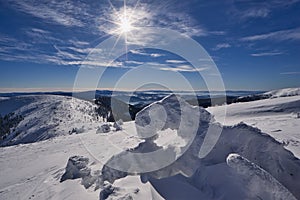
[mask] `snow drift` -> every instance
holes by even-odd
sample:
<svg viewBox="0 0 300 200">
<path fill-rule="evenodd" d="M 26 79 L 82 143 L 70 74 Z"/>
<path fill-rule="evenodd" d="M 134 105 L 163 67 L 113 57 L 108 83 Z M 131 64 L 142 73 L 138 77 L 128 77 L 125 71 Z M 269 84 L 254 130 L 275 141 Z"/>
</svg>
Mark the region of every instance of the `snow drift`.
<svg viewBox="0 0 300 200">
<path fill-rule="evenodd" d="M 153 165 L 158 161 L 149 159 L 141 160 L 137 157 L 131 156 L 130 159 L 123 159 L 132 152 L 145 153 L 162 149 L 162 152 L 167 152 L 160 160 L 166 159 L 175 158 L 173 163 L 160 169 L 143 173 L 139 173 L 143 182 L 150 182 L 160 195 L 166 199 L 218 199 L 222 200 L 229 199 L 273 199 L 275 193 L 284 199 L 289 199 L 300 198 L 300 187 L 299 183 L 300 175 L 300 161 L 280 143 L 273 138 L 257 129 L 242 123 L 232 126 L 227 126 L 223 127 L 214 121 L 212 116 L 205 109 L 192 107 L 188 104 L 181 104 L 185 108 L 177 109 L 174 103 L 174 96 L 169 96 L 160 102 L 152 104 L 137 114 L 136 123 L 141 126 L 142 134 L 146 132 L 151 133 L 154 137 L 149 137 L 135 148 L 126 151 L 112 157 L 105 165 L 102 170 L 102 178 L 112 183 L 118 179 L 134 173 L 129 173 L 132 166 L 140 165 Z M 181 117 L 180 109 L 189 109 L 190 113 L 190 123 L 193 123 L 194 114 L 193 110 L 200 109 L 199 124 L 196 135 L 188 149 L 182 153 L 180 144 L 171 142 L 161 146 L 159 140 L 166 140 L 172 133 L 184 139 L 189 137 L 190 132 L 189 126 L 185 126 L 185 131 L 178 133 L 177 130 Z M 222 129 L 222 133 L 217 143 L 209 154 L 201 160 L 198 156 L 203 141 L 209 127 L 213 127 L 216 131 Z M 248 171 L 255 170 L 247 174 L 248 178 L 253 172 L 260 181 L 256 182 L 261 190 L 249 190 L 250 186 L 245 185 L 245 174 L 240 171 L 242 166 L 247 166 Z M 162 130 L 169 130 L 168 134 L 153 134 L 160 132 L 153 126 L 149 126 L 149 113 Z M 157 107 L 158 105 L 167 108 L 167 113 L 163 114 L 156 112 L 148 112 L 153 107 Z M 127 172 L 117 170 L 110 167 L 117 163 L 127 167 Z M 237 157 L 231 157 L 227 158 L 231 153 L 236 153 L 242 156 L 244 160 L 240 162 L 236 162 Z M 253 163 L 254 169 L 248 166 L 248 162 Z M 254 173 L 257 170 L 264 173 Z M 152 128 L 147 131 L 145 127 Z M 162 125 L 161 121 L 166 121 Z M 268 188 L 264 188 L 266 183 Z M 271 190 L 271 186 L 276 188 Z"/>
<path fill-rule="evenodd" d="M 260 167 L 237 154 L 230 154 L 227 158 L 227 164 L 234 169 L 235 169 L 238 174 L 244 177 L 243 184 L 252 195 L 253 193 L 253 198 L 258 197 L 261 199 L 271 199 L 276 200 L 285 199 L 296 200 L 296 198 L 280 183 L 271 175 Z"/>
<path fill-rule="evenodd" d="M 299 133 L 300 127 L 300 96 L 293 96 L 289 97 L 281 97 L 250 102 L 238 103 L 227 105 L 211 107 L 207 108 L 208 111 L 213 114 L 216 120 L 225 124 L 226 125 L 233 125 L 238 123 L 243 122 L 254 127 L 259 128 L 263 132 L 267 133 L 273 137 L 278 141 L 285 143 L 285 147 L 293 153 L 296 157 L 300 158 L 300 137 Z M 226 107 L 226 118 L 225 122 L 221 120 L 224 118 L 224 114 L 222 111 Z"/>
</svg>

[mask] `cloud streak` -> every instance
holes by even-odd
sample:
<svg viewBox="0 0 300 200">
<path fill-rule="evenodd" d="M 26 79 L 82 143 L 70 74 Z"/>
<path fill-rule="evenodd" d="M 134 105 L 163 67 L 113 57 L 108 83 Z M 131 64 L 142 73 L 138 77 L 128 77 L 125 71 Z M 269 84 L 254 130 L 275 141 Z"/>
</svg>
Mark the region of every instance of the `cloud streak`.
<svg viewBox="0 0 300 200">
<path fill-rule="evenodd" d="M 284 54 L 284 52 L 262 52 L 260 53 L 255 53 L 251 54 L 251 56 L 256 57 L 271 56 L 275 56 Z"/>
<path fill-rule="evenodd" d="M 212 49 L 215 51 L 222 49 L 229 48 L 232 46 L 230 44 L 226 43 L 219 43 L 221 44 L 217 44 L 215 48 Z"/>
<path fill-rule="evenodd" d="M 229 13 L 231 16 L 232 14 L 234 18 L 238 18 L 242 21 L 249 20 L 247 19 L 265 18 L 269 17 L 272 13 L 273 11 L 286 9 L 287 8 L 299 2 L 299 0 L 275 0 L 271 2 L 261 1 L 245 1 L 233 0 L 232 2 L 231 0 L 232 7 L 231 11 Z"/>
<path fill-rule="evenodd" d="M 182 64 L 187 62 L 183 60 L 167 60 L 164 62 L 174 64 Z"/>
<path fill-rule="evenodd" d="M 253 8 L 248 10 L 247 10 L 243 13 L 242 17 L 245 18 L 264 18 L 268 16 L 271 11 L 267 8 Z"/>
<path fill-rule="evenodd" d="M 131 50 L 130 52 L 133 54 L 137 55 L 148 56 L 156 58 L 159 57 L 166 56 L 164 54 L 154 53 L 147 53 L 140 50 Z"/>
<path fill-rule="evenodd" d="M 283 75 L 300 75 L 300 71 L 295 71 L 291 72 L 283 72 L 279 74 Z"/>
<path fill-rule="evenodd" d="M 160 67 L 159 70 L 166 71 L 181 72 L 198 72 L 203 71 L 208 69 L 204 67 L 202 68 L 195 68 L 189 65 L 179 65 L 175 67 L 165 66 L 167 67 Z"/>
<path fill-rule="evenodd" d="M 281 30 L 279 31 L 271 32 L 263 34 L 254 35 L 241 38 L 240 40 L 243 41 L 251 42 L 255 41 L 266 40 L 283 41 L 288 40 L 300 40 L 300 28 L 297 28 L 293 29 Z"/>
<path fill-rule="evenodd" d="M 76 1 L 67 1 L 69 2 L 61 1 L 49 1 L 46 5 L 43 1 L 33 0 L 24 0 L 20 1 L 14 0 L 10 0 L 9 2 L 12 7 L 19 11 L 29 14 L 33 16 L 44 20 L 49 23 L 53 23 L 69 27 L 74 26 L 83 27 L 85 22 L 81 20 L 79 16 L 86 15 L 86 4 L 75 4 Z"/>
</svg>

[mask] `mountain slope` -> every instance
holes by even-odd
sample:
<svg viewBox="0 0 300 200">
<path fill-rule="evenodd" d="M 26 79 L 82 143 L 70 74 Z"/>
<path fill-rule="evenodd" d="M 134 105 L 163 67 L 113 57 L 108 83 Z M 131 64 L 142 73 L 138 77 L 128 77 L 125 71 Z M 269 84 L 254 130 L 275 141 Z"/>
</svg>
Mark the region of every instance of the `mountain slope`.
<svg viewBox="0 0 300 200">
<path fill-rule="evenodd" d="M 286 88 L 284 89 L 274 90 L 267 92 L 262 93 L 260 94 L 256 94 L 244 96 L 238 97 L 236 100 L 235 98 L 235 102 L 246 102 L 259 100 L 273 98 L 284 97 L 299 96 L 300 94 L 300 88 Z"/>
<path fill-rule="evenodd" d="M 86 129 L 93 127 L 97 120 L 97 116 L 95 112 L 95 105 L 89 102 L 69 97 L 50 95 L 30 95 L 26 96 L 22 96 L 12 97 L 0 100 L 0 110 L 2 115 L 12 113 L 16 116 L 22 116 L 23 120 L 16 126 L 11 129 L 10 133 L 5 136 L 4 140 L 0 142 L 1 145 L 12 145 L 22 143 L 29 143 L 43 140 L 62 135 L 66 135 L 68 134 L 82 132 Z"/>
</svg>

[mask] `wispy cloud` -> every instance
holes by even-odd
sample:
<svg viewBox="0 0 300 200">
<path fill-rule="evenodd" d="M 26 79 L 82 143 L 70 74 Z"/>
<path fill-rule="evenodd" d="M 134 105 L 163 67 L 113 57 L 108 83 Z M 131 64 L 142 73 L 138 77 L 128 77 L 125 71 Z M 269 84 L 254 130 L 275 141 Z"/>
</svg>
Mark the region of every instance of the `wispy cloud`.
<svg viewBox="0 0 300 200">
<path fill-rule="evenodd" d="M 271 56 L 275 56 L 284 54 L 284 52 L 262 52 L 260 53 L 254 53 L 250 55 L 254 57 Z"/>
<path fill-rule="evenodd" d="M 67 60 L 80 60 L 84 58 L 82 55 L 76 54 L 66 51 L 62 50 L 58 47 L 55 45 L 54 44 L 54 48 L 57 50 L 56 55 L 61 58 Z"/>
<path fill-rule="evenodd" d="M 268 16 L 271 11 L 267 8 L 253 8 L 249 9 L 242 13 L 242 18 L 264 18 Z"/>
<path fill-rule="evenodd" d="M 226 33 L 224 31 L 220 30 L 215 31 L 209 30 L 199 24 L 194 18 L 187 14 L 176 10 L 177 11 L 172 10 L 167 6 L 161 6 L 171 4 L 167 2 L 163 4 L 154 2 L 150 4 L 142 3 L 136 0 L 137 4 L 129 5 L 126 12 L 132 21 L 132 25 L 136 30 L 140 30 L 144 32 L 143 27 L 158 27 L 176 30 L 181 33 L 188 36 L 200 36 L 219 35 L 223 35 Z M 115 8 L 103 13 L 97 20 L 99 23 L 99 30 L 105 33 L 112 35 L 120 33 L 117 26 L 114 22 L 118 22 L 120 19 L 119 13 L 123 13 L 123 7 L 115 7 L 115 5 L 111 5 Z M 126 3 L 130 4 L 130 0 Z"/>
<path fill-rule="evenodd" d="M 140 61 L 126 60 L 125 63 L 127 64 L 140 65 L 141 65 L 145 63 Z"/>
<path fill-rule="evenodd" d="M 227 34 L 226 31 L 208 31 L 208 34 L 206 35 L 211 35 L 209 34 L 213 35 L 222 36 Z"/>
<path fill-rule="evenodd" d="M 121 63 L 123 62 L 118 63 L 118 61 L 115 66 L 113 65 L 112 67 L 132 68 L 133 68 L 136 66 L 135 64 L 142 65 L 146 67 L 149 67 L 153 69 L 162 71 L 167 72 L 167 71 L 178 72 L 198 72 L 206 70 L 210 68 L 210 66 L 204 64 L 202 68 L 196 68 L 190 65 L 186 64 L 178 64 L 180 63 L 169 64 L 158 62 L 148 62 L 138 63 L 140 62 L 135 63 L 135 61 L 124 61 L 126 62 Z M 125 65 L 125 63 L 132 64 L 134 64 L 134 66 L 130 66 Z M 73 62 L 72 64 L 74 64 Z M 108 66 L 110 66 L 109 64 Z"/>
<path fill-rule="evenodd" d="M 147 53 L 143 51 L 139 50 L 132 50 L 130 51 L 132 54 L 146 56 L 150 56 L 156 58 L 154 57 L 159 57 L 166 56 L 164 54 L 154 53 Z"/>
<path fill-rule="evenodd" d="M 68 62 L 72 61 L 77 62 L 83 60 L 89 52 L 93 50 L 88 42 L 82 41 L 75 38 L 71 40 L 64 40 L 56 36 L 49 31 L 37 28 L 29 28 L 21 30 L 25 33 L 22 38 L 0 34 L 0 43 L 1 47 L 0 54 L 0 59 L 7 61 L 23 61 L 35 63 L 43 63 L 59 65 L 69 65 Z"/>
<path fill-rule="evenodd" d="M 277 10 L 281 10 L 291 6 L 300 1 L 298 0 L 275 0 L 271 2 L 261 1 L 247 1 L 233 0 L 232 3 L 232 8 L 229 13 L 231 15 L 235 18 L 241 19 L 242 21 L 255 18 L 265 18 L 269 16 L 273 11 Z"/>
<path fill-rule="evenodd" d="M 217 44 L 215 48 L 212 49 L 215 51 L 226 48 L 230 48 L 232 46 L 228 43 L 219 43 L 221 44 Z"/>
<path fill-rule="evenodd" d="M 174 67 L 173 65 L 172 67 L 170 66 L 165 65 L 164 67 L 160 67 L 159 70 L 166 71 L 182 72 L 197 72 L 206 70 L 209 69 L 204 67 L 202 68 L 195 68 L 189 65 L 179 65 Z"/>
<path fill-rule="evenodd" d="M 18 41 L 14 38 L 7 35 L 3 34 L 0 33 L 0 42 L 1 46 L 6 44 L 14 42 L 14 43 Z"/>
<path fill-rule="evenodd" d="M 88 41 L 89 37 L 85 35 L 63 35 L 56 30 L 60 29 L 69 30 L 71 28 L 75 30 L 83 30 L 82 27 L 88 32 L 92 29 L 97 29 L 97 38 L 108 36 L 104 34 L 112 34 L 107 26 L 112 27 L 112 23 L 109 21 L 111 17 L 119 17 L 117 16 L 112 16 L 108 10 L 114 11 L 105 3 L 87 3 L 83 1 L 76 0 L 72 1 L 60 1 L 56 0 L 50 1 L 46 4 L 38 0 L 8 0 L 7 5 L 17 11 L 33 16 L 34 27 L 21 28 L 24 33 L 21 37 L 16 39 L 12 37 L 0 36 L 0 43 L 5 43 L 0 52 L 0 58 L 3 60 L 20 61 L 61 65 L 78 65 L 93 49 L 90 42 Z M 171 11 L 167 8 L 158 9 L 154 4 L 137 3 L 137 9 L 130 8 L 134 13 L 133 17 L 137 19 L 134 25 L 138 28 L 149 27 L 158 27 L 172 29 L 189 36 L 198 36 L 221 35 L 227 34 L 223 31 L 219 30 L 215 31 L 209 30 L 199 24 L 188 14 L 175 10 Z M 135 44 L 150 44 L 152 34 L 147 32 L 142 31 L 141 35 L 132 35 L 133 41 L 128 38 L 128 43 L 132 42 Z M 167 55 L 160 53 L 151 53 L 140 51 L 131 51 L 132 54 L 157 58 L 162 57 Z M 184 64 L 186 62 L 170 60 L 166 63 L 173 64 Z M 128 65 L 143 64 L 136 61 L 123 61 Z M 94 62 L 90 65 L 97 66 L 106 66 L 107 63 Z M 42 29 L 40 24 L 47 23 L 47 29 Z M 114 8 L 121 10 L 122 6 Z M 88 38 L 86 42 L 81 38 Z M 113 67 L 120 67 L 120 65 L 113 65 Z M 184 66 L 177 69 L 184 70 Z M 159 41 L 164 42 L 161 40 L 154 40 Z"/>
<path fill-rule="evenodd" d="M 283 30 L 272 32 L 271 32 L 263 34 L 254 35 L 241 38 L 241 41 L 251 41 L 268 40 L 266 39 L 271 40 L 281 41 L 288 40 L 300 40 L 300 28 L 297 28 L 293 29 Z"/>
<path fill-rule="evenodd" d="M 115 62 L 107 63 L 99 61 L 68 61 L 70 62 L 65 62 L 62 64 L 67 65 L 80 65 L 90 67 L 106 67 L 123 68 L 129 68 L 126 66 L 124 66 L 122 62 Z"/>
<path fill-rule="evenodd" d="M 83 27 L 85 23 L 84 22 L 84 17 L 88 17 L 89 15 L 87 12 L 87 4 L 81 3 L 78 1 L 58 1 L 54 0 L 46 3 L 42 1 L 36 0 L 24 0 L 20 1 L 16 0 L 9 0 L 9 4 L 14 8 L 19 11 L 29 14 L 33 16 L 44 20 L 49 23 L 53 23 L 65 26 L 74 26 Z"/>
<path fill-rule="evenodd" d="M 283 75 L 300 75 L 300 71 L 294 71 L 290 72 L 283 72 L 279 74 Z"/>
<path fill-rule="evenodd" d="M 166 63 L 177 64 L 182 64 L 187 62 L 183 60 L 182 60 L 166 60 Z"/>
</svg>

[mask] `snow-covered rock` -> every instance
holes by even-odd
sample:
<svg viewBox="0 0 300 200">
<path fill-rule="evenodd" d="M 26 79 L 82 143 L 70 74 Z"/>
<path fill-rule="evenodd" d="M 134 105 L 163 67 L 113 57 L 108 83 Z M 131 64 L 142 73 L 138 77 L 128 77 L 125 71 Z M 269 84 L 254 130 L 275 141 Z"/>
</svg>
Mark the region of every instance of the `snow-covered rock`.
<svg viewBox="0 0 300 200">
<path fill-rule="evenodd" d="M 122 130 L 123 121 L 121 119 L 119 120 L 115 122 L 114 121 L 113 127 L 114 127 L 116 131 L 118 131 Z"/>
<path fill-rule="evenodd" d="M 60 182 L 61 181 L 62 182 L 68 179 L 73 179 L 82 178 L 86 176 L 90 175 L 91 171 L 87 166 L 89 163 L 89 159 L 85 157 L 81 156 L 73 156 L 69 158 L 65 171 L 65 172 L 61 178 Z"/>
<path fill-rule="evenodd" d="M 60 182 L 67 181 L 65 180 L 72 179 L 70 180 L 75 179 L 82 178 L 82 182 L 81 180 L 82 185 L 86 188 L 88 188 L 93 184 L 94 184 L 96 180 L 99 177 L 91 175 L 91 170 L 88 166 L 89 162 L 89 160 L 87 157 L 79 156 L 73 156 L 69 158 L 65 171 L 60 180 Z"/>
<path fill-rule="evenodd" d="M 106 181 L 105 181 L 102 189 L 99 196 L 100 197 L 99 200 L 133 200 L 137 193 L 139 193 L 140 190 L 137 188 L 133 188 L 128 190 L 121 187 L 114 186 L 108 182 Z"/>
<path fill-rule="evenodd" d="M 99 127 L 98 128 L 96 132 L 97 133 L 107 133 L 111 131 L 110 125 L 108 124 L 103 124 Z"/>
<path fill-rule="evenodd" d="M 105 181 L 102 187 L 102 189 L 99 195 L 99 200 L 104 200 L 106 199 L 114 192 L 115 188 L 116 187 L 114 187 L 107 181 Z"/>
</svg>

